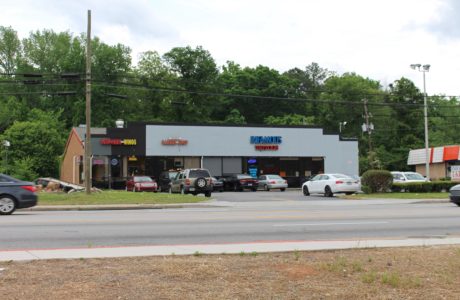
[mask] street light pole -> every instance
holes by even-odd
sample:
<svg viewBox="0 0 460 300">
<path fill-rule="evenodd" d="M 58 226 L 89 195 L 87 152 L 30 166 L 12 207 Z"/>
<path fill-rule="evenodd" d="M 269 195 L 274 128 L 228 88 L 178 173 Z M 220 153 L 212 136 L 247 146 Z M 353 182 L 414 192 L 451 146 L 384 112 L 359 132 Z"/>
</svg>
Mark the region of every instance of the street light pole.
<svg viewBox="0 0 460 300">
<path fill-rule="evenodd" d="M 430 163 L 429 144 L 428 121 L 428 110 L 427 103 L 426 82 L 426 78 L 425 72 L 429 72 L 430 66 L 429 64 L 423 64 L 425 65 L 417 64 L 412 64 L 410 65 L 412 69 L 417 70 L 423 73 L 423 81 L 424 103 L 424 120 L 425 142 L 425 159 L 426 175 L 426 179 L 430 181 Z"/>
</svg>

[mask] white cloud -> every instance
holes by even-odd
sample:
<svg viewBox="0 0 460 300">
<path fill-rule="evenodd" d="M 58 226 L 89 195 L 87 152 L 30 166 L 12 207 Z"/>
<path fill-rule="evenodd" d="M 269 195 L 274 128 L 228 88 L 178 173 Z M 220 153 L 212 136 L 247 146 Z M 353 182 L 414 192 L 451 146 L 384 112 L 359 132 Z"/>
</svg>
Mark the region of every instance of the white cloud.
<svg viewBox="0 0 460 300">
<path fill-rule="evenodd" d="M 421 87 L 421 75 L 407 67 L 412 63 L 431 63 L 432 69 L 427 76 L 427 92 L 460 95 L 460 89 L 455 79 L 460 63 L 457 58 L 460 40 L 460 26 L 450 34 L 448 27 L 459 23 L 456 18 L 445 19 L 460 9 L 454 0 L 395 0 L 379 1 L 357 0 L 342 1 L 338 0 L 264 0 L 224 0 L 220 1 L 202 0 L 179 0 L 161 1 L 157 0 L 107 1 L 17 1 L 0 4 L 3 15 L 0 25 L 14 27 L 23 37 L 31 30 L 50 28 L 56 31 L 68 30 L 77 34 L 86 30 L 86 10 L 91 8 L 93 17 L 93 33 L 109 44 L 123 43 L 133 49 L 133 57 L 136 61 L 138 51 L 154 50 L 163 53 L 176 46 L 201 45 L 211 53 L 220 66 L 230 59 L 244 66 L 264 65 L 283 71 L 296 67 L 302 68 L 314 61 L 331 70 L 341 72 L 354 72 L 385 83 L 389 83 L 404 76 L 409 78 Z"/>
</svg>

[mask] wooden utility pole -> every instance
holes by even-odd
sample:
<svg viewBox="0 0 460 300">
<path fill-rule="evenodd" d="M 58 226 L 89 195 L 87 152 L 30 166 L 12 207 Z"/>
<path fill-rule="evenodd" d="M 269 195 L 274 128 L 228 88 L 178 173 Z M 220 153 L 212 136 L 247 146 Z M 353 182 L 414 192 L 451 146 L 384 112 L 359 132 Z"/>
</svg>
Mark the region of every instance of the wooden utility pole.
<svg viewBox="0 0 460 300">
<path fill-rule="evenodd" d="M 91 174 L 91 157 L 92 153 L 91 146 L 91 10 L 88 10 L 87 29 L 87 34 L 86 57 L 86 125 L 85 148 L 85 163 L 84 167 L 86 195 L 91 194 L 92 181 Z"/>
</svg>

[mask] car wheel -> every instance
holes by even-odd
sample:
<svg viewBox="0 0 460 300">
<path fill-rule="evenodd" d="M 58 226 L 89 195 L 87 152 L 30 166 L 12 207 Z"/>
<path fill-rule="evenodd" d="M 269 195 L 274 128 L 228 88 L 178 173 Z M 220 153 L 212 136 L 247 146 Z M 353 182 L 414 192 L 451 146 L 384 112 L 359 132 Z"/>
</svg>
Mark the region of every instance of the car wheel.
<svg viewBox="0 0 460 300">
<path fill-rule="evenodd" d="M 197 178 L 195 183 L 196 187 L 202 189 L 206 187 L 207 183 L 206 179 L 202 177 L 198 178 Z"/>
<path fill-rule="evenodd" d="M 284 188 L 280 188 L 280 191 L 283 192 L 287 189 Z"/>
<path fill-rule="evenodd" d="M 211 197 L 211 192 L 205 192 L 205 197 Z"/>
<path fill-rule="evenodd" d="M 2 196 L 0 199 L 0 215 L 9 215 L 13 213 L 15 211 L 16 207 L 16 203 L 14 199 L 8 196 Z"/>
<path fill-rule="evenodd" d="M 269 191 L 270 190 L 267 184 L 266 185 L 265 183 L 264 188 L 265 191 Z"/>
<path fill-rule="evenodd" d="M 333 194 L 330 187 L 328 185 L 327 187 L 326 185 L 325 190 L 324 196 L 327 197 L 333 197 Z"/>
<path fill-rule="evenodd" d="M 458 202 L 454 204 L 456 204 L 456 205 L 460 207 L 460 203 Z"/>
<path fill-rule="evenodd" d="M 305 196 L 309 196 L 310 195 L 308 187 L 306 185 L 304 186 L 303 187 L 303 195 Z"/>
</svg>

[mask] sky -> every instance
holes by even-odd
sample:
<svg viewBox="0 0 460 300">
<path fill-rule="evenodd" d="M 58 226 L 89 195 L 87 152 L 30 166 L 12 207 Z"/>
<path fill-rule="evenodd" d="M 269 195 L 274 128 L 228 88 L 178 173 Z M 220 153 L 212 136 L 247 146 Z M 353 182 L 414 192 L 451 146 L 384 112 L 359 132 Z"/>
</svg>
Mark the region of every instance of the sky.
<svg viewBox="0 0 460 300">
<path fill-rule="evenodd" d="M 456 0 L 248 0 L 83 0 L 76 1 L 64 0 L 18 0 L 10 1 L 2 0 L 0 4 L 0 26 L 12 26 L 21 38 L 27 37 L 31 31 L 51 29 L 57 32 L 68 31 L 77 35 L 86 32 L 87 11 L 92 10 L 92 34 L 108 44 L 122 43 L 132 49 L 133 64 L 137 62 L 141 52 L 151 50 L 164 54 L 174 47 L 200 46 L 209 51 L 220 67 L 228 61 L 233 61 L 244 67 L 268 66 L 281 72 L 297 67 L 303 69 L 313 62 L 340 75 L 346 72 L 353 72 L 380 82 L 383 88 L 402 77 L 409 78 L 423 91 L 423 73 L 410 69 L 410 64 L 431 64 L 430 70 L 426 74 L 426 90 L 429 95 L 438 94 L 450 96 L 460 96 L 460 83 L 457 77 L 460 72 L 460 2 Z"/>
</svg>

